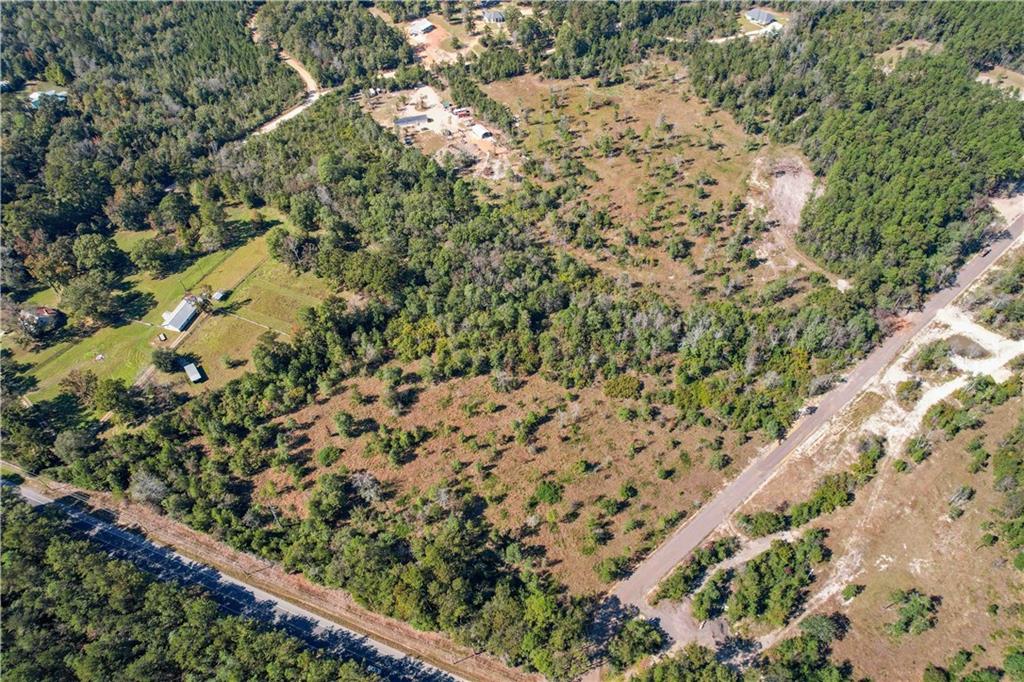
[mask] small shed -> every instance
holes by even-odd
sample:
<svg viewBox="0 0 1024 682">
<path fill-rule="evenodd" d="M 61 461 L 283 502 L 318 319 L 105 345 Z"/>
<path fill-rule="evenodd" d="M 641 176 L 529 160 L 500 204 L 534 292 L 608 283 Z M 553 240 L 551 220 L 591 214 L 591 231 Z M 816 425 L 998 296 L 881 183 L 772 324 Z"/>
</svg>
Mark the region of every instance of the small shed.
<svg viewBox="0 0 1024 682">
<path fill-rule="evenodd" d="M 480 124 L 474 124 L 470 129 L 471 134 L 481 140 L 486 139 L 493 137 L 492 133 L 485 127 Z"/>
<path fill-rule="evenodd" d="M 212 296 L 213 300 L 218 301 L 222 301 L 227 298 L 228 292 L 221 290 L 213 292 Z"/>
<path fill-rule="evenodd" d="M 400 128 L 424 125 L 429 121 L 428 116 L 424 114 L 418 114 L 409 116 L 399 117 L 394 119 L 394 125 Z"/>
<path fill-rule="evenodd" d="M 197 366 L 193 363 L 187 363 L 183 368 L 187 376 L 191 383 L 199 383 L 202 379 L 202 374 Z"/>
<path fill-rule="evenodd" d="M 485 10 L 483 13 L 483 18 L 486 23 L 495 24 L 504 23 L 505 19 L 505 16 L 503 12 L 499 10 Z"/>
<path fill-rule="evenodd" d="M 164 322 L 162 326 L 167 329 L 179 332 L 184 331 L 198 314 L 198 310 L 194 302 L 194 297 L 185 297 L 173 311 L 162 313 Z"/>
<path fill-rule="evenodd" d="M 408 29 L 409 33 L 414 36 L 423 35 L 434 30 L 434 25 L 428 20 L 424 18 L 420 18 L 410 23 Z"/>
<path fill-rule="evenodd" d="M 768 12 L 760 8 L 753 8 L 745 13 L 746 18 L 750 21 L 761 26 L 766 26 L 775 21 L 775 17 Z"/>
</svg>

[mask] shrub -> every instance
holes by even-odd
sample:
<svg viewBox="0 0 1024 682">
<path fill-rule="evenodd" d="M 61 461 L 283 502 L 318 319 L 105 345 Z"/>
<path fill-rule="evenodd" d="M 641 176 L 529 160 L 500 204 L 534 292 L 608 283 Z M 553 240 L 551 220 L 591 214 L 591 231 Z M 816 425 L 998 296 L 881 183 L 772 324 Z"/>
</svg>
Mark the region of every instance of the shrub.
<svg viewBox="0 0 1024 682">
<path fill-rule="evenodd" d="M 663 599 L 667 599 L 677 601 L 682 599 L 698 588 L 703 580 L 708 568 L 734 555 L 739 547 L 739 541 L 734 535 L 716 540 L 696 550 L 687 562 L 679 567 L 660 584 L 652 600 L 654 604 Z"/>
<path fill-rule="evenodd" d="M 319 450 L 316 455 L 317 462 L 324 467 L 329 467 L 338 461 L 341 455 L 341 450 L 335 446 L 328 445 Z"/>
<path fill-rule="evenodd" d="M 545 480 L 540 482 L 537 487 L 532 498 L 533 503 L 556 504 L 562 500 L 563 487 L 559 484 L 555 482 Z"/>
<path fill-rule="evenodd" d="M 643 385 L 640 379 L 631 375 L 619 375 L 610 378 L 605 382 L 603 390 L 605 395 L 610 398 L 619 399 L 639 398 L 642 390 Z"/>
<path fill-rule="evenodd" d="M 634 618 L 626 623 L 608 644 L 608 661 L 616 671 L 622 671 L 645 656 L 659 651 L 665 645 L 665 636 L 657 626 L 650 621 L 640 618 Z"/>
<path fill-rule="evenodd" d="M 602 560 L 595 565 L 594 569 L 600 580 L 605 583 L 609 583 L 619 578 L 628 563 L 627 559 L 623 557 L 609 557 Z"/>
<path fill-rule="evenodd" d="M 865 586 L 852 583 L 844 587 L 841 594 L 844 600 L 850 601 L 863 592 Z"/>
<path fill-rule="evenodd" d="M 906 634 L 917 635 L 934 627 L 936 620 L 937 598 L 925 595 L 916 589 L 894 591 L 891 595 L 891 600 L 898 608 L 897 620 L 887 626 L 888 632 L 894 636 L 899 637 Z"/>
</svg>

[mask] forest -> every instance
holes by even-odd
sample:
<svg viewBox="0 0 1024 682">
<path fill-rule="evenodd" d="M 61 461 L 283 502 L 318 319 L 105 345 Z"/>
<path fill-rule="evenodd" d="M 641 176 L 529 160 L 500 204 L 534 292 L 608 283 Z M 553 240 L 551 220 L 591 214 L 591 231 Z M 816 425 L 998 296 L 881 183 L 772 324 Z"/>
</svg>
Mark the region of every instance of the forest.
<svg viewBox="0 0 1024 682">
<path fill-rule="evenodd" d="M 299 640 L 240 617 L 222 615 L 219 606 L 197 590 L 154 580 L 126 561 L 109 558 L 86 540 L 76 538 L 63 524 L 59 510 L 37 511 L 5 491 L 2 558 L 4 619 L 1 626 L 5 644 L 2 659 L 6 680 L 88 680 L 98 682 L 114 679 L 208 679 L 214 670 L 218 678 L 352 682 L 377 679 L 357 665 L 311 651 Z"/>
<path fill-rule="evenodd" d="M 75 240 L 109 238 L 114 231 L 158 228 L 162 236 L 152 244 L 164 261 L 189 252 L 201 241 L 214 251 L 229 240 L 208 207 L 201 227 L 192 203 L 168 187 L 183 187 L 204 174 L 208 151 L 240 137 L 285 108 L 301 93 L 301 84 L 293 72 L 279 64 L 267 48 L 254 45 L 246 28 L 246 5 L 227 3 L 109 3 L 12 3 L 1 8 L 4 27 L 3 68 L 16 86 L 27 79 L 46 78 L 69 93 L 66 101 L 44 96 L 35 109 L 13 94 L 4 94 L 3 141 L 3 280 L 5 291 L 16 296 L 42 285 L 61 289 L 76 280 L 79 289 L 109 285 L 107 262 L 75 258 Z"/>
<path fill-rule="evenodd" d="M 649 410 L 672 406 L 682 426 L 711 426 L 738 439 L 783 437 L 808 396 L 822 391 L 885 336 L 887 314 L 917 306 L 987 240 L 993 216 L 977 198 L 1024 176 L 1023 106 L 972 80 L 977 66 L 1019 63 L 1024 44 L 1004 28 L 1021 19 L 1019 6 L 1004 3 L 966 14 L 954 6 L 824 5 L 798 11 L 791 31 L 774 41 L 709 44 L 705 39 L 731 29 L 738 6 L 703 3 L 551 3 L 529 17 L 509 13 L 510 42 L 428 76 L 446 81 L 456 102 L 471 105 L 513 137 L 517 123 L 508 109 L 485 94 L 479 83 L 524 71 L 618 83 L 625 65 L 665 52 L 688 63 L 698 95 L 733 113 L 752 135 L 802 146 L 826 190 L 805 209 L 799 239 L 813 257 L 854 282 L 846 293 L 815 276 L 798 302 L 747 291 L 679 306 L 656 292 L 609 277 L 545 238 L 541 224 L 566 225 L 575 187 L 532 177 L 499 194 L 429 158 L 376 124 L 347 98 L 391 68 L 418 80 L 411 50 L 398 32 L 357 4 L 271 3 L 259 9 L 261 30 L 310 67 L 321 84 L 341 87 L 272 134 L 238 140 L 298 97 L 300 84 L 246 29 L 250 6 L 224 3 L 167 3 L 155 11 L 133 3 L 4 5 L 3 69 L 19 81 L 43 77 L 69 90 L 68 102 L 48 98 L 36 109 L 21 104 L 4 117 L 4 286 L 19 296 L 47 284 L 62 294 L 72 312 L 104 324 L 116 313 L 107 293 L 133 268 L 169 274 L 180 259 L 215 251 L 246 236 L 228 233 L 223 204 L 280 209 L 294 226 L 267 235 L 272 257 L 362 298 L 359 306 L 334 297 L 303 311 L 293 336 L 262 336 L 242 377 L 192 398 L 76 373 L 56 400 L 22 404 L 24 368 L 8 362 L 3 387 L 5 457 L 85 488 L 116 492 L 323 584 L 348 590 L 361 605 L 453 638 L 553 679 L 572 679 L 599 657 L 587 632 L 595 600 L 574 597 L 531 562 L 526 541 L 485 521 L 486 500 L 454 473 L 441 486 L 398 500 L 366 471 L 342 469 L 316 480 L 304 513 L 280 518 L 254 487 L 253 477 L 274 467 L 303 474 L 292 413 L 340 392 L 352 378 L 391 372 L 389 401 L 396 410 L 412 407 L 395 389 L 406 370 L 430 384 L 483 375 L 501 392 L 536 374 L 568 391 L 603 383 L 610 399 L 643 397 Z M 821 537 L 812 533 L 796 544 L 779 545 L 735 578 L 716 574 L 701 599 L 738 617 L 780 625 L 790 620 L 816 563 L 826 559 Z M 258 635 L 169 589 L 136 576 L 122 626 L 139 632 L 141 650 L 167 645 L 144 639 L 147 624 L 175 617 L 176 627 L 211 632 L 217 647 L 238 650 Z M 847 679 L 827 658 L 840 625 L 826 617 L 758 660 L 770 679 Z M 785 516 L 775 512 L 744 520 L 752 535 L 794 527 L 844 504 L 882 454 L 868 447 L 863 470 L 826 482 Z M 67 560 L 51 566 L 45 542 L 9 559 L 41 585 L 116 570 L 75 542 L 59 540 Z M 69 631 L 67 642 L 52 642 L 54 667 L 104 654 L 90 639 L 107 630 L 83 616 L 65 622 L 57 606 L 41 616 Z M 737 679 L 704 651 L 690 649 L 640 674 L 640 679 Z M 929 36 L 950 46 L 941 54 L 908 56 L 888 76 L 872 62 L 878 49 L 909 36 Z M 681 568 L 661 596 L 677 599 L 696 590 L 713 563 L 735 551 L 725 542 Z M 383 425 L 374 431 L 373 450 L 397 467 L 431 430 L 400 431 Z M 647 628 L 624 628 L 611 655 L 628 665 L 636 648 L 661 645 Z M 293 658 L 310 679 L 361 673 L 307 653 Z M 111 242 L 115 231 L 152 228 L 160 234 L 128 255 Z M 527 445 L 545 414 L 502 426 L 508 437 Z M 165 656 L 185 676 L 204 648 Z M 1009 450 L 997 459 L 1005 479 L 1019 478 L 1019 457 Z M 386 3 L 391 16 L 419 16 L 422 3 Z M 16 510 L 10 533 L 47 521 Z M 1020 323 L 1018 310 L 995 309 L 992 323 Z M 274 638 L 266 652 L 297 651 L 295 642 Z M 359 427 L 340 414 L 334 422 L 341 437 Z M 9 598 L 30 602 L 34 594 L 19 582 Z M 661 390 L 648 389 L 634 374 L 664 379 Z M 1009 516 L 1004 534 L 1019 537 L 1019 518 Z M 82 40 L 65 39 L 81 25 L 90 28 Z"/>
</svg>

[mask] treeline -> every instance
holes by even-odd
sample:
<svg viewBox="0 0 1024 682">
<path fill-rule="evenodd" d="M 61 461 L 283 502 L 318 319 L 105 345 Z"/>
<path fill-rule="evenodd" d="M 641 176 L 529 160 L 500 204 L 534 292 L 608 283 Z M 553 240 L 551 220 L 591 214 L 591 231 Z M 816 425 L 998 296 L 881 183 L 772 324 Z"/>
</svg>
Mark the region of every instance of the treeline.
<svg viewBox="0 0 1024 682">
<path fill-rule="evenodd" d="M 72 239 L 85 234 L 107 235 L 118 229 L 133 230 L 167 226 L 171 234 L 182 217 L 166 190 L 175 183 L 182 188 L 205 173 L 204 159 L 214 147 L 245 134 L 287 106 L 302 90 L 297 78 L 264 47 L 253 45 L 246 27 L 248 5 L 241 3 L 166 3 L 145 5 L 128 2 L 102 3 L 16 3 L 3 5 L 4 41 L 1 53 L 6 76 L 17 82 L 30 78 L 50 78 L 69 93 L 67 101 L 43 96 L 35 109 L 18 94 L 4 94 L 2 173 L 4 177 L 3 274 L 6 291 L 17 294 L 40 283 L 49 284 L 54 270 L 60 270 Z"/>
<path fill-rule="evenodd" d="M 1022 7 L 1012 4 L 989 5 L 975 13 L 964 7 L 919 6 L 907 12 L 886 5 L 866 4 L 801 7 L 786 32 L 770 40 L 699 44 L 689 54 L 696 93 L 733 112 L 749 131 L 767 130 L 781 142 L 799 142 L 824 181 L 824 194 L 811 200 L 803 214 L 800 242 L 827 266 L 857 281 L 863 296 L 890 310 L 918 305 L 926 292 L 949 283 L 965 257 L 982 246 L 993 217 L 980 198 L 1024 176 L 1024 132 L 1020 126 L 1024 105 L 975 80 L 974 63 L 1017 60 L 1021 52 L 1019 35 L 993 56 L 987 36 L 1003 34 L 1006 26 L 1020 25 Z M 956 47 L 943 53 L 906 57 L 888 75 L 875 62 L 875 55 L 901 39 L 933 34 Z M 925 30 L 916 12 L 934 13 L 938 28 Z"/>
<path fill-rule="evenodd" d="M 257 16 L 257 24 L 263 37 L 278 43 L 309 69 L 321 87 L 346 84 L 351 88 L 375 80 L 381 72 L 411 65 L 413 61 L 413 52 L 403 35 L 357 3 L 314 3 L 290 1 L 267 3 L 261 7 Z"/>
<path fill-rule="evenodd" d="M 277 631 L 265 629 L 244 618 L 222 615 L 217 605 L 198 591 L 151 579 L 125 560 L 110 559 L 87 541 L 75 539 L 64 527 L 56 511 L 32 510 L 27 504 L 5 492 L 2 555 L 4 617 L 0 626 L 4 640 L 3 665 L 6 680 L 29 680 L 194 679 L 226 676 L 235 679 L 294 680 L 352 682 L 375 679 L 357 665 L 310 651 L 301 641 Z"/>
</svg>

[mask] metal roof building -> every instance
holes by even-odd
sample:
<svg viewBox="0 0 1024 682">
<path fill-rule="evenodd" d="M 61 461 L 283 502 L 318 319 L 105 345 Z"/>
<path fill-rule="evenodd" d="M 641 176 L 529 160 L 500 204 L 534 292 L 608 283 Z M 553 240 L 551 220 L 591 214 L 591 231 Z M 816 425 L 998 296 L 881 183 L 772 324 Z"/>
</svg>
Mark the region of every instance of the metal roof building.
<svg viewBox="0 0 1024 682">
<path fill-rule="evenodd" d="M 199 312 L 193 302 L 187 298 L 184 298 L 173 311 L 163 313 L 164 322 L 162 326 L 167 329 L 174 331 L 180 332 L 187 328 Z"/>
<path fill-rule="evenodd" d="M 197 367 L 194 363 L 187 363 L 183 368 L 185 372 L 191 383 L 197 383 L 202 379 L 202 375 Z"/>
<path fill-rule="evenodd" d="M 423 18 L 411 22 L 408 28 L 410 35 L 419 35 L 427 33 L 431 31 L 436 27 L 428 20 Z"/>
<path fill-rule="evenodd" d="M 427 115 L 423 114 L 419 114 L 402 117 L 394 118 L 394 124 L 399 127 L 406 127 L 426 124 L 429 120 Z"/>
<path fill-rule="evenodd" d="M 483 18 L 486 23 L 503 23 L 505 20 L 505 16 L 503 12 L 499 10 L 487 10 L 483 12 Z"/>
<path fill-rule="evenodd" d="M 492 134 L 487 128 L 480 124 L 475 124 L 470 128 L 470 132 L 475 136 L 480 139 L 484 139 L 491 138 Z"/>
<path fill-rule="evenodd" d="M 755 9 L 748 10 L 745 15 L 748 20 L 759 25 L 765 26 L 770 24 L 775 21 L 775 17 L 765 10 L 758 8 L 753 8 Z"/>
</svg>

